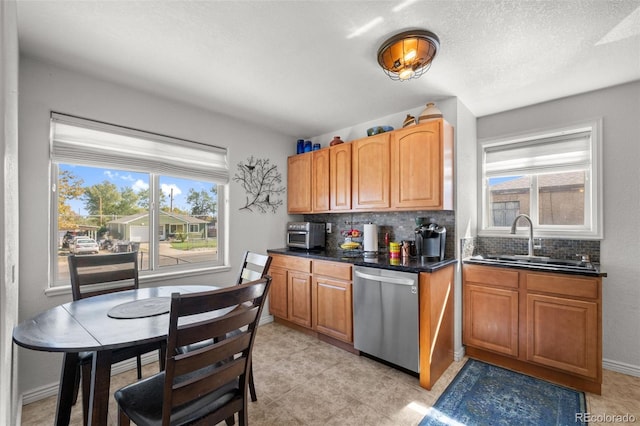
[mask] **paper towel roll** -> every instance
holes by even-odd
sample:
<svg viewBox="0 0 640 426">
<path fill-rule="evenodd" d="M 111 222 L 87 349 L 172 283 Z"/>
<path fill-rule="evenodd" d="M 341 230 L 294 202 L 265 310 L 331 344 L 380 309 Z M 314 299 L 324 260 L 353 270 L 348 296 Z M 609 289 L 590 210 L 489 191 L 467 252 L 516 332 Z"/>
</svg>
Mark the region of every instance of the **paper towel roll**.
<svg viewBox="0 0 640 426">
<path fill-rule="evenodd" d="M 373 224 L 364 224 L 363 233 L 363 244 L 365 252 L 378 252 L 378 236 L 377 225 Z"/>
</svg>

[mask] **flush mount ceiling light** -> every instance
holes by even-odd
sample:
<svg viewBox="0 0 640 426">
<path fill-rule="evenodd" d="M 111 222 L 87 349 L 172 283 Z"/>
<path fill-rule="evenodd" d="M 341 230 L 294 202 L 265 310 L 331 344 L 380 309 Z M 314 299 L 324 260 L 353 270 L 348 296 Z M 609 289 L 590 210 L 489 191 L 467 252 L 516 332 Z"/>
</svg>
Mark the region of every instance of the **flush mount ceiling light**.
<svg viewBox="0 0 640 426">
<path fill-rule="evenodd" d="M 417 78 L 424 74 L 430 67 L 433 60 L 439 48 L 440 44 L 438 37 L 432 32 L 424 30 L 409 30 L 393 36 L 384 42 L 378 50 L 378 62 L 388 76 L 393 80 L 407 80 L 413 78 Z"/>
</svg>

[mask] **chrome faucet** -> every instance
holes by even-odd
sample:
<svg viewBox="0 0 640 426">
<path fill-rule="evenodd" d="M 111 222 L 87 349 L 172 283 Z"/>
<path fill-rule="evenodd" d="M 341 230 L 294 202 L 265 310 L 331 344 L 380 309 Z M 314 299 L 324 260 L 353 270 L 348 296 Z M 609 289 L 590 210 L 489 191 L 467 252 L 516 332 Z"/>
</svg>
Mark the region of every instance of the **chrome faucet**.
<svg viewBox="0 0 640 426">
<path fill-rule="evenodd" d="M 525 214 L 519 214 L 514 220 L 511 226 L 510 234 L 516 234 L 516 226 L 519 219 L 522 218 L 526 219 L 529 225 L 529 229 L 528 252 L 528 256 L 533 258 L 534 254 L 534 249 L 533 228 L 533 224 L 530 217 Z"/>
</svg>

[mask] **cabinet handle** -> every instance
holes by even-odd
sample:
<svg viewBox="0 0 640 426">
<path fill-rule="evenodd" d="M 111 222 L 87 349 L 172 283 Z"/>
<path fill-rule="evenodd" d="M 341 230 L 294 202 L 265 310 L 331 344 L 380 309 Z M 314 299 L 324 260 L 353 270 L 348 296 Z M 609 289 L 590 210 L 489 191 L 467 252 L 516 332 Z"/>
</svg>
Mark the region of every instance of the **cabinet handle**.
<svg viewBox="0 0 640 426">
<path fill-rule="evenodd" d="M 318 283 L 319 286 L 321 286 L 325 287 L 339 290 L 343 290 L 344 292 L 345 288 L 343 287 L 341 287 L 333 285 L 322 283 Z"/>
</svg>

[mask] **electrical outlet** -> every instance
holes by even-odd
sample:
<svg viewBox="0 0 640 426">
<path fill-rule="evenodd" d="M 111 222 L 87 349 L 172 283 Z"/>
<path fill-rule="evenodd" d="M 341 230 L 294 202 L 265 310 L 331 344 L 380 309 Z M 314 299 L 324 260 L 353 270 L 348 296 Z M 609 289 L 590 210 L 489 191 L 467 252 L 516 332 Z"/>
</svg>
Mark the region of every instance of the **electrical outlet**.
<svg viewBox="0 0 640 426">
<path fill-rule="evenodd" d="M 327 235 L 328 234 L 332 233 L 332 223 L 326 223 L 326 227 L 325 227 Z"/>
</svg>

